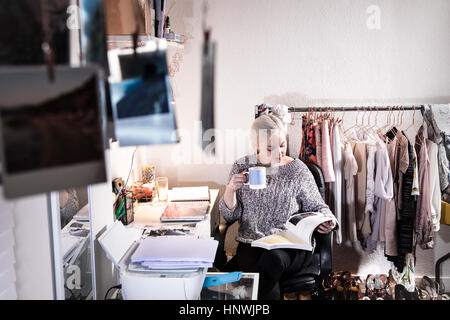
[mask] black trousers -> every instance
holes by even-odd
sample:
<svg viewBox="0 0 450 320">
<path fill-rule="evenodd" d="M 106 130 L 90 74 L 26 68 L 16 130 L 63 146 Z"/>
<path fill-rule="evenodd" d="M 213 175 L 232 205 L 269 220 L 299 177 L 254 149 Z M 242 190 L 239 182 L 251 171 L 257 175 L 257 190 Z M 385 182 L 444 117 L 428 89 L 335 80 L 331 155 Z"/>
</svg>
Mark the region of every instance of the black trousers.
<svg viewBox="0 0 450 320">
<path fill-rule="evenodd" d="M 290 273 L 295 273 L 310 265 L 312 258 L 312 253 L 308 251 L 293 249 L 280 249 L 268 250 L 261 248 L 253 247 L 249 244 L 239 242 L 236 253 L 237 257 L 237 261 L 240 269 L 245 272 L 259 272 L 259 278 L 258 299 L 263 300 L 281 300 L 281 296 L 280 279 L 285 276 L 288 277 Z"/>
</svg>

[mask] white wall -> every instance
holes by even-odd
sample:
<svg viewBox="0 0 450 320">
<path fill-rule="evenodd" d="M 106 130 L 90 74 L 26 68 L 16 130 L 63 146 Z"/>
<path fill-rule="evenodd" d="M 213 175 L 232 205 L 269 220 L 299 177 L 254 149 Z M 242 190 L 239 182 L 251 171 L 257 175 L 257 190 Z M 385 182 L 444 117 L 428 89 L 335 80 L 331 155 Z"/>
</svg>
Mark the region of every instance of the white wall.
<svg viewBox="0 0 450 320">
<path fill-rule="evenodd" d="M 353 0 L 276 0 L 210 0 L 207 21 L 212 28 L 212 38 L 217 41 L 216 98 L 216 126 L 219 130 L 234 129 L 248 129 L 254 116 L 254 105 L 262 103 L 296 106 L 353 105 L 389 105 L 431 103 L 450 103 L 450 74 L 448 30 L 450 30 L 450 2 L 445 0 L 377 1 Z M 200 117 L 200 86 L 202 27 L 202 1 L 186 0 L 168 0 L 172 29 L 187 36 L 180 72 L 176 74 L 173 80 L 177 105 L 177 121 L 180 128 L 193 136 L 196 122 Z M 231 143 L 218 137 L 218 159 L 226 159 L 215 164 L 193 163 L 176 164 L 173 159 L 181 147 L 188 149 L 193 140 L 184 138 L 179 146 L 167 146 L 138 148 L 138 163 L 157 165 L 157 175 L 168 176 L 170 186 L 206 184 L 223 189 L 232 161 L 245 154 L 235 153 Z M 386 272 L 387 263 L 380 251 L 370 257 L 345 246 L 335 250 L 335 266 L 363 274 L 371 272 Z M 449 228 L 443 227 L 438 236 L 437 249 L 418 253 L 417 275 L 434 274 L 434 261 L 449 248 Z M 133 148 L 113 151 L 113 176 L 127 176 Z M 366 11 L 370 5 L 380 6 L 380 30 L 369 30 L 366 23 L 370 15 Z M 181 154 L 179 158 L 192 160 L 201 153 L 197 144 L 192 153 Z M 346 113 L 345 124 L 353 124 L 355 113 Z M 412 121 L 411 112 L 405 113 L 404 121 Z M 385 120 L 386 114 L 379 113 L 378 124 Z M 446 266 L 443 274 L 450 275 L 450 269 Z M 421 119 L 416 111 L 416 127 Z M 448 111 L 448 106 L 441 106 L 440 110 Z M 440 122 L 442 130 L 448 122 Z M 298 135 L 292 139 L 299 143 Z"/>
<path fill-rule="evenodd" d="M 8 201 L 3 198 L 3 195 L 0 196 L 1 207 L 5 209 L 10 210 L 14 221 L 14 243 L 15 271 L 16 281 L 15 283 L 17 298 L 22 300 L 33 299 L 41 300 L 53 299 L 53 285 L 49 229 L 49 223 L 47 209 L 47 198 L 45 194 L 20 198 L 13 201 Z M 2 191 L 0 187 L 0 193 L 4 192 Z"/>
</svg>

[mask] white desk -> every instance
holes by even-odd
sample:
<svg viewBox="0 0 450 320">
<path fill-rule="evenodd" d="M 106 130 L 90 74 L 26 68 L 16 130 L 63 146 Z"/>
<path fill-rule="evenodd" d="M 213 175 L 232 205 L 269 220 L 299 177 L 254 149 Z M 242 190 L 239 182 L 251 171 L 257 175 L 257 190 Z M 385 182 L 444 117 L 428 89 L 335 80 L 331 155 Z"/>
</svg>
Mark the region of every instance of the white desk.
<svg viewBox="0 0 450 320">
<path fill-rule="evenodd" d="M 143 229 L 146 225 L 159 226 L 168 226 L 173 225 L 188 224 L 185 222 L 179 222 L 169 223 L 160 221 L 160 218 L 165 209 L 168 204 L 162 203 L 147 203 L 140 203 L 134 204 L 134 221 L 126 227 L 132 228 Z M 216 202 L 219 193 L 219 189 L 210 189 L 210 203 L 209 210 L 204 220 L 197 222 L 194 232 L 197 236 L 202 236 L 211 237 L 211 212 Z"/>
<path fill-rule="evenodd" d="M 115 260 L 120 262 L 117 266 L 119 270 L 120 282 L 122 286 L 122 292 L 125 299 L 161 299 L 165 300 L 170 299 L 197 299 L 200 294 L 202 285 L 207 271 L 206 268 L 200 268 L 195 272 L 186 272 L 182 271 L 175 273 L 172 272 L 168 273 L 164 270 L 156 271 L 147 271 L 144 273 L 138 273 L 128 270 L 128 265 L 130 256 L 135 249 L 128 248 L 128 252 Z M 135 232 L 143 230 L 147 224 L 155 229 L 162 227 L 187 224 L 186 222 L 179 222 L 173 223 L 161 222 L 160 218 L 167 204 L 162 203 L 138 203 L 134 205 L 134 221 L 125 227 L 132 230 L 126 230 Z M 220 191 L 216 189 L 210 189 L 210 203 L 209 210 L 204 220 L 195 223 L 195 227 L 193 231 L 194 235 L 200 237 L 211 237 L 211 213 Z M 107 237 L 111 237 L 111 227 L 110 232 L 106 231 L 98 240 L 103 241 Z M 132 245 L 133 247 L 137 244 L 135 240 Z M 107 253 L 113 251 L 106 248 Z M 108 238 L 105 243 L 111 243 Z"/>
</svg>

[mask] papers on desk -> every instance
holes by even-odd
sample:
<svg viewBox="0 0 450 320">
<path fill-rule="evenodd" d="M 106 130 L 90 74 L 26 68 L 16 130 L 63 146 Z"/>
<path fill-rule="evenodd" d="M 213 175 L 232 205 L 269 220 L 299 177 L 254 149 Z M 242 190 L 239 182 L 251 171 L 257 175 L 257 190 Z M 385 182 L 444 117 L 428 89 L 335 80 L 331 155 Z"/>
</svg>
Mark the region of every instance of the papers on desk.
<svg viewBox="0 0 450 320">
<path fill-rule="evenodd" d="M 79 238 L 65 235 L 61 235 L 61 256 L 63 260 L 63 262 L 78 245 L 81 241 L 81 239 Z"/>
<path fill-rule="evenodd" d="M 171 202 L 186 201 L 209 201 L 210 199 L 209 190 L 208 186 L 203 186 L 199 187 L 175 187 L 169 190 L 169 199 Z"/>
<path fill-rule="evenodd" d="M 218 244 L 217 240 L 209 239 L 202 239 L 185 236 L 179 236 L 175 237 L 167 236 L 152 238 L 147 238 L 141 241 L 138 247 L 131 258 L 132 264 L 137 265 L 148 270 L 188 270 L 202 268 L 207 268 L 211 267 L 214 260 Z"/>
</svg>

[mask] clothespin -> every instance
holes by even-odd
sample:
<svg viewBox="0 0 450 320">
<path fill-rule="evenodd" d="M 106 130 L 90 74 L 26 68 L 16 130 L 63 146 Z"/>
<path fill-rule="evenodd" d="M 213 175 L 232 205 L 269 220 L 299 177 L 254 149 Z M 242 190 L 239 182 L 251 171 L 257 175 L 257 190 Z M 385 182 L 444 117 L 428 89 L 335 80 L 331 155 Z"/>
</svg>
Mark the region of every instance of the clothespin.
<svg viewBox="0 0 450 320">
<path fill-rule="evenodd" d="M 50 82 L 54 82 L 55 81 L 55 77 L 54 64 L 55 66 L 54 59 L 54 52 L 48 42 L 44 42 L 41 47 L 42 47 L 47 68 L 48 78 Z"/>
<path fill-rule="evenodd" d="M 42 22 L 41 20 L 42 27 L 44 34 L 44 41 L 41 47 L 43 51 L 45 61 L 47 66 L 48 78 L 50 82 L 55 82 L 55 73 L 54 69 L 55 63 L 55 55 L 51 45 L 51 39 L 52 39 L 50 27 L 50 22 L 49 15 L 48 4 L 47 0 L 41 0 L 41 16 Z"/>
</svg>

